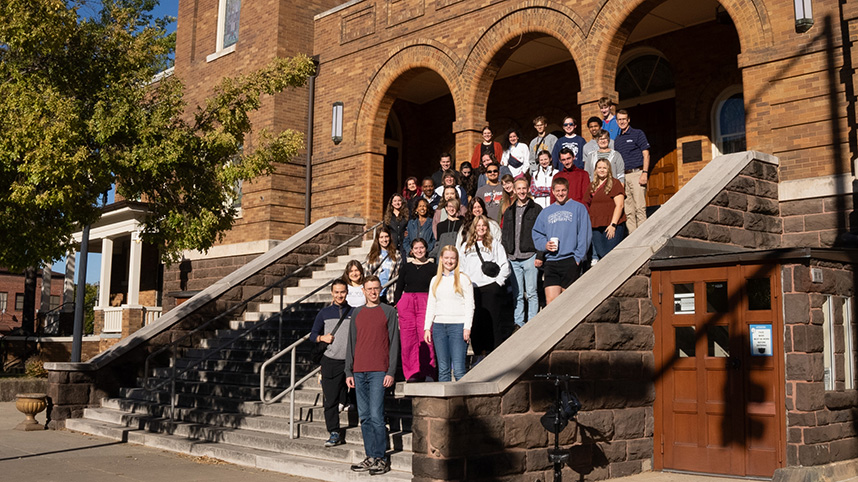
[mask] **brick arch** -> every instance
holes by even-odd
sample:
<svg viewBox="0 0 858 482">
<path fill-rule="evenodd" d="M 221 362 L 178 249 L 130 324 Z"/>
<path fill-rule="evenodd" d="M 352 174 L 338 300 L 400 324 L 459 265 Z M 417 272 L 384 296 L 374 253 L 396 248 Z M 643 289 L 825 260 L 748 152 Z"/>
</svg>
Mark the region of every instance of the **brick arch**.
<svg viewBox="0 0 858 482">
<path fill-rule="evenodd" d="M 598 51 L 595 55 L 594 74 L 592 87 L 601 92 L 613 92 L 620 55 L 631 32 L 641 19 L 665 0 L 602 0 L 600 8 L 595 9 L 591 24 L 593 28 L 588 34 L 588 44 L 596 46 Z M 771 23 L 763 0 L 718 0 L 730 16 L 737 31 L 742 52 L 758 51 L 773 46 L 773 35 Z"/>
<path fill-rule="evenodd" d="M 356 144 L 361 144 L 371 152 L 384 153 L 383 141 L 385 125 L 396 96 L 391 90 L 397 81 L 405 81 L 422 70 L 430 70 L 438 74 L 445 82 L 453 98 L 457 116 L 462 104 L 459 84 L 457 80 L 458 62 L 455 56 L 442 44 L 434 40 L 417 39 L 404 43 L 387 54 L 388 59 L 374 74 L 360 102 L 354 137 Z"/>
<path fill-rule="evenodd" d="M 501 12 L 475 40 L 462 66 L 463 91 L 469 101 L 465 107 L 465 122 L 468 128 L 476 128 L 484 122 L 488 99 L 490 89 L 500 68 L 512 52 L 503 52 L 503 48 L 507 43 L 519 39 L 524 42 L 534 38 L 552 36 L 564 45 L 577 66 L 585 59 L 588 50 L 582 29 L 583 19 L 568 7 L 549 1 L 532 0 Z"/>
</svg>

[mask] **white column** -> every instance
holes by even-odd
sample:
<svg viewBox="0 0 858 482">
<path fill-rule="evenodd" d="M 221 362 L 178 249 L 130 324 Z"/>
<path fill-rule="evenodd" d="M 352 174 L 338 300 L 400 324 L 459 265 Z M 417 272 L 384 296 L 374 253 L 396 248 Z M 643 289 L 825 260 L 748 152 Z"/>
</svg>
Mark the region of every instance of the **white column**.
<svg viewBox="0 0 858 482">
<path fill-rule="evenodd" d="M 50 264 L 45 264 L 42 269 L 42 280 L 40 302 L 39 312 L 43 314 L 50 311 L 51 283 L 51 274 L 52 272 Z"/>
<path fill-rule="evenodd" d="M 110 306 L 110 293 L 113 251 L 113 240 L 108 238 L 102 239 L 101 260 L 99 287 L 99 291 L 98 308 L 105 308 Z"/>
<path fill-rule="evenodd" d="M 63 304 L 64 302 L 63 312 L 72 312 L 75 299 L 74 293 L 75 279 L 75 251 L 71 251 L 66 255 L 65 274 L 63 286 Z"/>
<path fill-rule="evenodd" d="M 139 303 L 139 298 L 140 278 L 142 258 L 142 241 L 139 230 L 131 233 L 130 253 L 129 258 L 128 282 L 127 305 L 136 307 Z"/>
</svg>

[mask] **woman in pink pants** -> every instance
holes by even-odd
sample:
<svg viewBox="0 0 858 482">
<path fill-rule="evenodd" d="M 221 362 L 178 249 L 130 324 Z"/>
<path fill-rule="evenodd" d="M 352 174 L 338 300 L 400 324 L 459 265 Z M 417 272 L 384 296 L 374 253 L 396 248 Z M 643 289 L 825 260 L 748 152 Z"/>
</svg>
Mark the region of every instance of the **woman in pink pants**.
<svg viewBox="0 0 858 482">
<path fill-rule="evenodd" d="M 423 327 L 430 283 L 437 270 L 436 264 L 427 257 L 427 242 L 419 237 L 412 242 L 409 261 L 400 268 L 394 301 L 397 309 L 400 327 L 401 353 L 403 372 L 407 382 L 432 381 L 436 380 L 436 366 L 433 350 L 424 340 Z"/>
</svg>

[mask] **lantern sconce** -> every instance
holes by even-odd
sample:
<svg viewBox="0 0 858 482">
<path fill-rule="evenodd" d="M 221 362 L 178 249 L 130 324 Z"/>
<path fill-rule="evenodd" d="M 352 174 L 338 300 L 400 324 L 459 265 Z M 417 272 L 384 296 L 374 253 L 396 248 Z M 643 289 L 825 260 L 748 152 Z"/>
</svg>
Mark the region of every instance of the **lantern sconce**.
<svg viewBox="0 0 858 482">
<path fill-rule="evenodd" d="M 795 18 L 795 31 L 798 33 L 803 33 L 808 31 L 812 27 L 814 23 L 812 11 L 812 0 L 794 0 Z"/>
<path fill-rule="evenodd" d="M 332 139 L 335 145 L 337 145 L 342 142 L 343 122 L 343 112 L 344 106 L 343 102 L 338 101 L 333 103 L 332 124 Z"/>
</svg>

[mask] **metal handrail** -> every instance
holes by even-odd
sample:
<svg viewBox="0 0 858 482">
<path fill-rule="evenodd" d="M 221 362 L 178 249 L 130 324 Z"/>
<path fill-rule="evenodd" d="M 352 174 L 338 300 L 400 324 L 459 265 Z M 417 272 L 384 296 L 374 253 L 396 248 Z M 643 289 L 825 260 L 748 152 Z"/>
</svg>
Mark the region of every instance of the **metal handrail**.
<svg viewBox="0 0 858 482">
<path fill-rule="evenodd" d="M 51 334 L 50 332 L 55 326 L 58 322 L 59 318 L 55 316 L 68 305 L 75 306 L 74 300 L 69 302 L 65 302 L 59 305 L 59 306 L 44 313 L 45 326 L 43 332 L 46 334 Z M 48 320 L 53 317 L 53 321 L 48 325 Z"/>
<path fill-rule="evenodd" d="M 263 363 L 260 369 L 260 401 L 265 404 L 271 404 L 280 400 L 288 394 L 290 397 L 290 439 L 294 439 L 295 403 L 295 390 L 305 382 L 320 372 L 321 367 L 316 367 L 303 377 L 297 382 L 295 382 L 296 370 L 296 351 L 297 347 L 310 338 L 311 333 L 308 333 L 288 347 L 282 350 Z M 266 367 L 287 353 L 291 353 L 290 362 L 290 386 L 271 398 L 266 400 L 265 393 L 265 371 Z M 391 286 L 398 280 L 398 275 L 388 281 L 382 288 L 383 291 Z M 335 280 L 330 280 L 322 286 L 319 289 L 332 283 Z M 300 300 L 293 303 L 294 304 L 299 303 Z"/>
<path fill-rule="evenodd" d="M 299 267 L 240 303 L 228 309 L 177 339 L 153 352 L 144 360 L 144 373 L 143 388 L 148 391 L 160 389 L 170 383 L 170 422 L 175 420 L 176 397 L 176 379 L 210 359 L 217 353 L 277 318 L 280 324 L 278 330 L 278 347 L 281 339 L 283 307 L 282 303 L 283 283 L 293 277 L 357 239 L 364 237 L 368 232 L 373 232 L 383 223 L 379 222 L 370 227 L 317 257 L 311 261 Z M 211 350 L 206 355 L 184 367 L 181 371 L 177 371 L 177 353 L 179 344 L 216 322 L 232 314 L 240 308 L 246 307 L 249 303 L 270 290 L 279 287 L 281 294 L 280 300 L 281 310 L 278 314 L 259 321 L 252 326 L 245 329 L 226 342 Z M 171 371 L 168 379 L 155 384 L 150 384 L 150 362 L 155 357 L 171 348 Z M 331 282 L 330 281 L 288 306 L 292 308 Z"/>
</svg>

